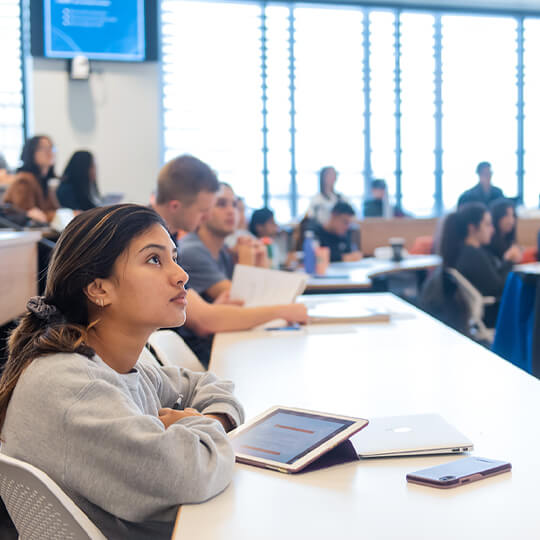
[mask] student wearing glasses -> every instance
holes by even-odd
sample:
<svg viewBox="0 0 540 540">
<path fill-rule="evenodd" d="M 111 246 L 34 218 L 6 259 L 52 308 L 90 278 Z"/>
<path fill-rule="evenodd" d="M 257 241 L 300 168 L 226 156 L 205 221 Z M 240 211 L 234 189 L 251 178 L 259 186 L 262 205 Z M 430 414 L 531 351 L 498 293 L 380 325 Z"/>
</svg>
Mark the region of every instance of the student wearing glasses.
<svg viewBox="0 0 540 540">
<path fill-rule="evenodd" d="M 226 432 L 243 421 L 243 410 L 232 393 L 233 385 L 208 373 L 197 373 L 177 367 L 161 367 L 140 357 L 150 334 L 159 328 L 180 326 L 185 322 L 187 273 L 177 263 L 177 250 L 161 218 L 150 208 L 128 204 L 89 209 L 74 218 L 61 234 L 52 256 L 44 297 L 34 297 L 27 304 L 28 311 L 10 337 L 8 360 L 0 381 L 0 422 L 3 453 L 35 465 L 55 480 L 108 538 L 170 539 L 179 504 L 203 502 L 224 490 L 232 478 L 234 454 Z"/>
<path fill-rule="evenodd" d="M 55 177 L 54 167 L 56 156 L 56 150 L 50 137 L 43 135 L 36 135 L 25 142 L 21 155 L 22 166 L 16 171 L 14 180 L 4 195 L 3 202 L 11 204 L 20 210 L 25 212 L 29 218 L 42 222 L 51 222 L 59 205 L 54 193 L 49 184 L 50 179 Z"/>
</svg>

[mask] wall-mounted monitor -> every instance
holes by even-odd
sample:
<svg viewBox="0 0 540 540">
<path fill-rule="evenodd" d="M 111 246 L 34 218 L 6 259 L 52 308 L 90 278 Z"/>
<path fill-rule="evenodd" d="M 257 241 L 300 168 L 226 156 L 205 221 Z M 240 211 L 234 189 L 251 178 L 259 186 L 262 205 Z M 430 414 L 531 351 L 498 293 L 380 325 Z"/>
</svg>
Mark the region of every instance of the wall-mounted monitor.
<svg viewBox="0 0 540 540">
<path fill-rule="evenodd" d="M 157 59 L 157 0 L 37 0 L 30 3 L 31 35 L 31 51 L 33 55 L 49 58 L 69 59 L 81 55 L 93 60 L 137 62 Z"/>
</svg>

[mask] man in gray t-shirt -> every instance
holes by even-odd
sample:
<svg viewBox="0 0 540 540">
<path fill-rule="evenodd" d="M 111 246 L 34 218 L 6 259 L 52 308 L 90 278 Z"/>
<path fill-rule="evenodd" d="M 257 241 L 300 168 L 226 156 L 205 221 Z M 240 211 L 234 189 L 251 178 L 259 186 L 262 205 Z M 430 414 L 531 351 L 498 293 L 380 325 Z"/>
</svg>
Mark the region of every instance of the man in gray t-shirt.
<svg viewBox="0 0 540 540">
<path fill-rule="evenodd" d="M 212 296 L 205 294 L 212 286 L 225 281 L 231 281 L 234 267 L 234 262 L 231 253 L 224 244 L 219 250 L 217 258 L 215 258 L 200 238 L 197 232 L 192 232 L 183 237 L 180 241 L 179 246 L 179 262 L 190 277 L 188 286 L 193 289 L 204 297 L 212 301 Z"/>
<path fill-rule="evenodd" d="M 209 301 L 213 301 L 221 294 L 230 289 L 234 263 L 231 253 L 225 245 L 225 238 L 235 231 L 238 217 L 236 209 L 237 199 L 232 189 L 226 184 L 220 184 L 215 205 L 210 211 L 206 220 L 202 222 L 197 231 L 186 235 L 179 241 L 179 263 L 190 276 L 188 287 L 192 288 L 202 296 Z"/>
</svg>

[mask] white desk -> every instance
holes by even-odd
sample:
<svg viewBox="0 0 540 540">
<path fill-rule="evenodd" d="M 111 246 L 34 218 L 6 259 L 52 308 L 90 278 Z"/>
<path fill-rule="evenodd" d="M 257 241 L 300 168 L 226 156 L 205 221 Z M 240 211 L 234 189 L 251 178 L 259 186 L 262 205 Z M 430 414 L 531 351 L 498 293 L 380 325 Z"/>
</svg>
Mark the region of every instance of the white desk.
<svg viewBox="0 0 540 540">
<path fill-rule="evenodd" d="M 0 231 L 0 325 L 5 324 L 22 314 L 25 310 L 26 304 L 29 298 L 37 293 L 37 243 L 41 238 L 41 232 L 8 232 Z"/>
<path fill-rule="evenodd" d="M 532 275 L 540 275 L 540 262 L 536 262 L 532 263 L 522 264 L 514 266 L 513 271 L 525 274 Z"/>
<path fill-rule="evenodd" d="M 428 412 L 438 412 L 475 442 L 475 455 L 512 461 L 513 472 L 448 491 L 406 484 L 405 473 L 452 460 L 458 456 L 433 456 L 364 460 L 300 475 L 288 475 L 237 464 L 232 484 L 221 494 L 202 505 L 185 505 L 180 511 L 174 538 L 195 538 L 199 540 L 324 539 L 340 538 L 434 540 L 527 539 L 540 538 L 540 514 L 538 507 L 540 429 L 538 419 L 540 407 L 540 382 L 492 353 L 389 294 L 356 296 L 370 303 L 377 300 L 403 315 L 390 323 L 324 326 L 280 333 L 259 331 L 217 335 L 210 368 L 220 376 L 232 379 L 249 417 L 276 403 L 367 417 Z"/>
<path fill-rule="evenodd" d="M 310 277 L 305 291 L 311 293 L 345 290 L 350 291 L 369 289 L 372 285 L 372 279 L 397 272 L 425 270 L 441 265 L 441 258 L 437 255 L 410 255 L 400 262 L 377 259 L 372 257 L 363 259 L 357 262 L 340 262 L 331 264 L 326 275 L 319 277 Z"/>
</svg>

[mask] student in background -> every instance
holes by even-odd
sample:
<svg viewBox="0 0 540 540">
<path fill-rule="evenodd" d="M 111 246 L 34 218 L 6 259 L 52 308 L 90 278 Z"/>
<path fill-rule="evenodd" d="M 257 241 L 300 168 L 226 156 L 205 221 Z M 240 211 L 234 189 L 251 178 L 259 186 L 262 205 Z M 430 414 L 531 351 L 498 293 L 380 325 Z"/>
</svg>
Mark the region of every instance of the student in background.
<svg viewBox="0 0 540 540">
<path fill-rule="evenodd" d="M 260 239 L 267 246 L 267 250 L 270 250 L 269 255 L 271 254 L 271 266 L 274 268 L 279 268 L 283 262 L 286 265 L 292 261 L 292 256 L 286 258 L 286 246 L 279 246 L 278 237 L 280 231 L 279 227 L 275 221 L 273 211 L 266 207 L 254 211 L 251 217 L 249 229 L 253 236 Z M 281 251 L 285 252 L 282 255 Z"/>
<path fill-rule="evenodd" d="M 248 230 L 248 226 L 246 214 L 246 207 L 243 198 L 237 197 L 236 205 L 237 219 L 236 229 L 232 234 L 228 235 L 225 241 L 226 246 L 231 249 L 234 249 L 237 243 L 239 238 L 244 237 L 248 237 L 252 238 L 255 236 Z"/>
<path fill-rule="evenodd" d="M 273 211 L 265 207 L 254 211 L 251 217 L 249 228 L 250 232 L 257 238 L 262 238 L 266 237 L 271 238 L 275 238 L 279 232 L 279 228 L 275 221 Z"/>
<path fill-rule="evenodd" d="M 347 203 L 343 202 L 339 202 L 332 208 L 330 216 L 326 223 L 323 225 L 316 224 L 313 228 L 315 235 L 321 246 L 330 248 L 330 262 L 349 261 L 357 261 L 362 258 L 362 254 L 359 248 L 354 241 L 352 235 L 352 226 L 355 214 L 354 209 Z"/>
<path fill-rule="evenodd" d="M 61 207 L 70 208 L 74 210 L 87 210 L 100 205 L 101 201 L 96 179 L 96 167 L 93 155 L 87 151 L 76 151 L 71 157 L 66 167 L 62 176 L 61 182 L 57 189 L 56 194 L 59 203 Z"/>
<path fill-rule="evenodd" d="M 363 217 L 382 217 L 386 218 L 397 217 L 404 217 L 405 215 L 401 209 L 397 207 L 391 207 L 389 203 L 387 185 L 384 179 L 372 179 L 370 186 L 370 197 L 364 201 L 363 208 Z"/>
<path fill-rule="evenodd" d="M 179 244 L 180 252 L 180 262 L 192 277 L 190 286 L 206 299 L 212 301 L 230 290 L 235 262 L 246 265 L 269 267 L 265 246 L 259 241 L 244 237 L 238 239 L 235 257 L 225 244 L 225 238 L 235 230 L 237 219 L 236 205 L 238 200 L 229 184 L 221 183 L 215 204 L 207 217 L 196 231 L 188 234 L 181 239 Z"/>
<path fill-rule="evenodd" d="M 492 185 L 491 181 L 493 174 L 490 162 L 482 162 L 477 165 L 476 172 L 479 178 L 478 184 L 472 188 L 466 191 L 459 197 L 458 204 L 458 208 L 464 204 L 472 202 L 478 202 L 488 206 L 493 201 L 500 198 L 504 198 L 502 190 Z"/>
<path fill-rule="evenodd" d="M 202 502 L 222 491 L 232 479 L 235 455 L 226 432 L 243 421 L 243 410 L 232 394 L 233 385 L 210 374 L 196 373 L 177 367 L 160 367 L 138 359 L 151 333 L 160 328 L 182 325 L 185 319 L 187 275 L 177 263 L 175 247 L 160 217 L 150 208 L 128 204 L 92 209 L 77 216 L 64 230 L 53 253 L 44 297 L 33 297 L 28 303 L 28 311 L 9 339 L 9 358 L 0 382 L 0 417 L 2 452 L 37 466 L 57 482 L 108 538 L 170 539 L 180 504 Z M 173 408 L 180 401 L 181 411 Z"/>
<path fill-rule="evenodd" d="M 516 231 L 517 219 L 513 202 L 507 199 L 499 199 L 492 202 L 489 208 L 492 218 L 494 229 L 494 233 L 490 243 L 487 248 L 497 259 L 501 265 L 505 261 L 510 261 L 517 264 L 521 262 L 522 256 L 522 251 L 516 242 Z"/>
<path fill-rule="evenodd" d="M 337 173 L 334 167 L 328 166 L 322 168 L 319 173 L 319 193 L 312 198 L 306 215 L 320 224 L 326 223 L 330 217 L 331 210 L 337 202 L 348 202 L 346 198 L 335 190 L 335 186 L 337 179 Z"/>
<path fill-rule="evenodd" d="M 508 255 L 499 265 L 495 257 L 485 248 L 490 244 L 494 231 L 491 215 L 485 206 L 480 203 L 468 203 L 455 212 L 447 216 L 444 223 L 441 244 L 441 254 L 444 267 L 456 268 L 484 297 L 494 297 L 498 300 L 502 295 L 507 275 L 513 264 Z M 495 326 L 498 308 L 498 303 L 485 307 L 484 322 L 489 329 Z"/>
<path fill-rule="evenodd" d="M 4 195 L 3 202 L 11 204 L 26 213 L 28 217 L 40 222 L 51 222 L 58 207 L 58 202 L 49 184 L 49 180 L 55 177 L 54 167 L 55 163 L 55 147 L 50 137 L 38 134 L 25 142 L 21 155 L 22 166 L 16 171 L 14 180 Z"/>
<path fill-rule="evenodd" d="M 307 310 L 305 305 L 298 303 L 272 306 L 244 307 L 230 300 L 228 291 L 211 303 L 207 302 L 188 284 L 187 297 L 188 303 L 186 324 L 176 330 L 204 365 L 208 366 L 214 333 L 220 332 L 246 330 L 275 319 L 284 319 L 291 322 L 307 323 Z M 168 162 L 161 170 L 158 177 L 155 208 L 167 224 L 169 231 L 178 231 L 193 232 L 208 215 L 215 201 L 219 185 L 216 175 L 207 164 L 192 156 L 182 155 Z"/>
</svg>

